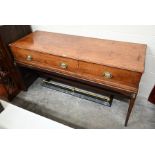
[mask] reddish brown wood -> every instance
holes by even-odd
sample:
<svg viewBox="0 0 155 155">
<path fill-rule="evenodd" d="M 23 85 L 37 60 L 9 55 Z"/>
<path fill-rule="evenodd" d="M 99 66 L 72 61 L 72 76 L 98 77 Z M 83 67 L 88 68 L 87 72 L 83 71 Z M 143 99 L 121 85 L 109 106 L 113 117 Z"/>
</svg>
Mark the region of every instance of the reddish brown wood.
<svg viewBox="0 0 155 155">
<path fill-rule="evenodd" d="M 39 51 L 44 53 L 48 53 L 54 55 L 61 56 L 78 60 L 82 60 L 88 62 L 105 65 L 118 68 L 125 69 L 138 72 L 143 72 L 144 70 L 144 64 L 146 49 L 146 45 L 142 44 L 124 42 L 107 40 L 99 39 L 84 37 L 69 35 L 55 33 L 39 31 L 36 31 L 14 43 L 10 45 L 21 48 Z"/>
<path fill-rule="evenodd" d="M 120 69 L 106 66 L 102 65 L 101 65 L 90 63 L 80 61 L 79 64 L 79 72 L 84 76 L 93 78 L 97 78 L 103 81 L 104 84 L 104 81 L 114 83 L 122 84 L 130 86 L 136 88 L 138 87 L 141 76 L 141 73 L 131 71 L 127 70 Z M 108 79 L 104 77 L 104 72 L 110 72 L 112 74 L 112 78 Z"/>
<path fill-rule="evenodd" d="M 44 68 L 51 69 L 55 69 L 62 70 L 62 72 L 75 72 L 78 68 L 78 62 L 75 60 L 62 57 L 56 56 L 50 54 L 46 54 L 39 52 L 36 53 L 36 51 L 28 50 L 23 49 L 15 47 L 12 47 L 12 51 L 16 51 L 14 52 L 13 53 L 15 58 L 17 62 L 21 62 L 32 65 L 37 66 L 35 67 L 40 66 Z M 64 63 L 68 66 L 67 67 L 66 69 L 61 68 L 60 64 L 62 63 Z M 32 58 L 32 60 L 28 61 L 27 58 L 29 56 L 33 57 Z"/>
<path fill-rule="evenodd" d="M 43 68 L 51 70 L 56 69 L 56 71 L 64 73 L 78 77 L 82 77 L 89 80 L 105 84 L 111 86 L 118 87 L 123 90 L 127 89 L 134 92 L 137 92 L 139 83 L 142 73 L 144 69 L 144 62 L 146 47 L 146 45 L 140 44 L 131 43 L 114 41 L 98 39 L 83 37 L 60 34 L 37 31 L 25 37 L 10 45 L 15 56 L 17 62 L 22 64 L 26 63 L 30 65 L 34 65 L 37 67 Z M 64 71 L 58 67 L 59 60 L 55 59 L 55 62 L 50 62 L 54 56 L 64 57 L 63 61 L 69 64 L 68 69 Z M 105 79 L 102 75 L 104 71 L 112 72 L 114 78 L 110 79 Z M 72 62 L 71 65 L 68 61 L 69 58 L 77 62 L 78 60 L 78 71 Z M 31 54 L 35 58 L 30 62 L 25 61 L 27 56 Z M 20 53 L 20 49 L 25 51 Z M 37 56 L 35 54 L 37 50 Z M 70 71 L 70 65 L 72 68 Z"/>
<path fill-rule="evenodd" d="M 141 76 L 144 70 L 145 57 L 146 51 L 146 45 L 140 44 L 123 42 L 106 40 L 75 36 L 60 34 L 37 31 L 9 45 L 17 63 L 24 66 L 53 73 L 53 72 L 62 74 L 62 75 L 78 79 L 82 81 L 88 82 L 95 83 L 106 88 L 107 89 L 118 92 L 118 93 L 127 94 L 126 96 L 130 96 L 131 100 L 128 111 L 125 124 L 126 126 L 134 103 L 133 96 L 136 96 L 138 89 Z M 107 79 L 103 76 L 103 72 L 108 72 L 112 73 L 112 78 Z M 60 66 L 60 62 L 67 64 L 67 68 L 63 70 Z M 27 60 L 28 56 L 31 56 L 31 60 Z"/>
<path fill-rule="evenodd" d="M 133 96 L 133 92 L 137 93 L 137 89 L 124 85 L 125 86 L 126 86 L 126 89 L 122 89 L 119 87 L 118 86 L 122 85 L 120 84 L 115 83 L 115 85 L 108 85 L 107 83 L 103 84 L 97 79 L 94 80 L 90 79 L 83 78 L 80 74 L 74 74 L 76 73 L 72 74 L 71 74 L 72 72 L 63 73 L 57 69 L 58 70 L 54 69 L 55 68 L 48 70 L 50 69 L 44 68 L 41 66 L 37 66 L 37 67 L 33 65 L 25 64 L 27 63 L 17 62 L 19 66 L 25 67 L 26 68 L 30 68 L 32 69 L 38 73 L 39 70 L 39 75 L 43 73 L 47 73 L 48 75 L 48 77 L 54 76 L 58 75 L 63 77 L 64 78 L 68 79 L 68 81 L 69 83 L 71 79 L 72 80 L 78 83 L 81 82 L 85 83 L 89 85 L 92 85 L 94 87 L 98 87 L 103 90 L 101 91 L 107 90 L 111 91 L 109 92 L 115 91 L 115 95 L 118 94 L 120 94 L 124 96 L 129 98 Z M 76 77 L 74 76 L 76 75 Z M 46 76 L 45 77 L 46 79 Z M 130 89 L 127 89 L 128 88 Z"/>
<path fill-rule="evenodd" d="M 126 90 L 131 91 L 136 93 L 139 82 L 141 75 L 141 74 L 136 72 L 136 73 L 130 71 L 118 69 L 114 69 L 110 67 L 93 64 L 89 63 L 81 62 L 75 60 L 62 57 L 55 56 L 50 54 L 44 54 L 40 52 L 33 51 L 31 50 L 27 50 L 19 48 L 13 46 L 12 49 L 13 53 L 16 60 L 19 64 L 25 64 L 29 66 L 31 65 L 37 68 L 40 68 L 44 70 L 54 71 L 60 73 L 66 74 L 71 76 L 74 77 L 85 79 L 90 81 L 99 83 L 105 85 L 110 86 L 114 88 L 118 88 L 122 90 Z M 106 71 L 110 71 L 113 75 L 112 79 L 107 79 L 103 77 L 103 72 Z M 65 63 L 69 66 L 65 69 L 61 69 L 60 64 L 61 62 Z M 32 60 L 28 62 L 27 58 L 28 56 L 32 56 Z"/>
</svg>

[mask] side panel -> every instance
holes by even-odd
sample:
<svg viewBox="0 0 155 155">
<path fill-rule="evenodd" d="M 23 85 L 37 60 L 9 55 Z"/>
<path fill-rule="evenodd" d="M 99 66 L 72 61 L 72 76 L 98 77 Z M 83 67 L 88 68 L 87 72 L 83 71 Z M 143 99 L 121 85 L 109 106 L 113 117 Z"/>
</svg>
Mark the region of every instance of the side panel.
<svg viewBox="0 0 155 155">
<path fill-rule="evenodd" d="M 11 100 L 14 96 L 18 95 L 17 94 L 20 90 L 16 81 L 17 81 L 18 77 L 16 76 L 16 72 L 13 66 L 12 64 L 11 66 L 11 61 L 9 61 L 10 59 L 7 55 L 5 51 L 5 49 L 1 41 L 1 38 L 0 41 L 0 98 L 2 99 L 6 99 Z"/>
</svg>

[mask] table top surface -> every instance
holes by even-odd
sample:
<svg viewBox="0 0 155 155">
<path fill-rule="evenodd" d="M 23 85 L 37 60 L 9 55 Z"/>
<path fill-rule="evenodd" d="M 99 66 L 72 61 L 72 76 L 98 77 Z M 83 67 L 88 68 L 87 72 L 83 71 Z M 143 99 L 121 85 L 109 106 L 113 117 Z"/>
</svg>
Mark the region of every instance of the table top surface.
<svg viewBox="0 0 155 155">
<path fill-rule="evenodd" d="M 32 33 L 11 44 L 10 45 L 10 46 L 14 46 L 20 48 L 32 50 L 50 54 L 61 56 L 84 61 L 103 65 L 134 71 L 139 72 L 143 72 L 144 70 L 145 61 L 146 49 L 147 46 L 144 44 L 132 43 L 126 42 L 116 41 L 101 39 L 91 38 L 78 36 L 63 34 L 48 32 L 40 31 L 36 31 Z"/>
</svg>

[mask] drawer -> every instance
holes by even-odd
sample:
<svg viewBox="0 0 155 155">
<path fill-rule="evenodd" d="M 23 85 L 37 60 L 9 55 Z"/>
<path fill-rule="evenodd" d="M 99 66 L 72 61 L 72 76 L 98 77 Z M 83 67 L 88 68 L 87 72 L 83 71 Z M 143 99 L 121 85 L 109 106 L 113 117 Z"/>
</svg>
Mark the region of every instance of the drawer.
<svg viewBox="0 0 155 155">
<path fill-rule="evenodd" d="M 141 77 L 141 73 L 135 72 L 130 71 L 121 69 L 115 68 L 110 67 L 96 64 L 80 61 L 79 64 L 79 72 L 84 78 L 94 80 L 98 79 L 102 82 L 110 82 L 123 84 L 134 87 L 137 87 L 139 83 Z"/>
<path fill-rule="evenodd" d="M 32 65 L 38 67 L 40 67 L 46 69 L 57 69 L 59 71 L 68 72 L 68 71 L 72 72 L 76 72 L 76 71 L 78 67 L 78 62 L 75 60 L 67 58 L 56 56 L 47 53 L 43 53 L 36 51 L 21 49 L 16 47 L 12 47 L 12 50 L 15 60 L 20 63 L 20 62 L 25 64 Z"/>
</svg>

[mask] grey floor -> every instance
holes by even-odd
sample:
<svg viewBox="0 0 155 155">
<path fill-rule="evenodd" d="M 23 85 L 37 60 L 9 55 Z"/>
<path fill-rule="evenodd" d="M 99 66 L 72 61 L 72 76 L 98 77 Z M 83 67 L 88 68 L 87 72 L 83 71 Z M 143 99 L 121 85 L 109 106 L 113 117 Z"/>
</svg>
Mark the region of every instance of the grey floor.
<svg viewBox="0 0 155 155">
<path fill-rule="evenodd" d="M 16 105 L 28 110 L 57 121 L 75 128 L 92 128 L 105 129 L 128 128 L 136 128 L 140 129 L 155 128 L 155 105 L 148 103 L 146 99 L 138 96 L 136 102 L 135 106 L 131 115 L 128 125 L 128 127 L 124 127 L 124 123 L 128 105 L 127 101 L 121 101 L 114 99 L 112 107 L 107 107 L 93 102 L 60 92 L 46 88 L 41 86 L 42 79 L 40 78 L 33 83 L 27 92 L 21 92 L 12 102 L 12 104 Z"/>
</svg>

